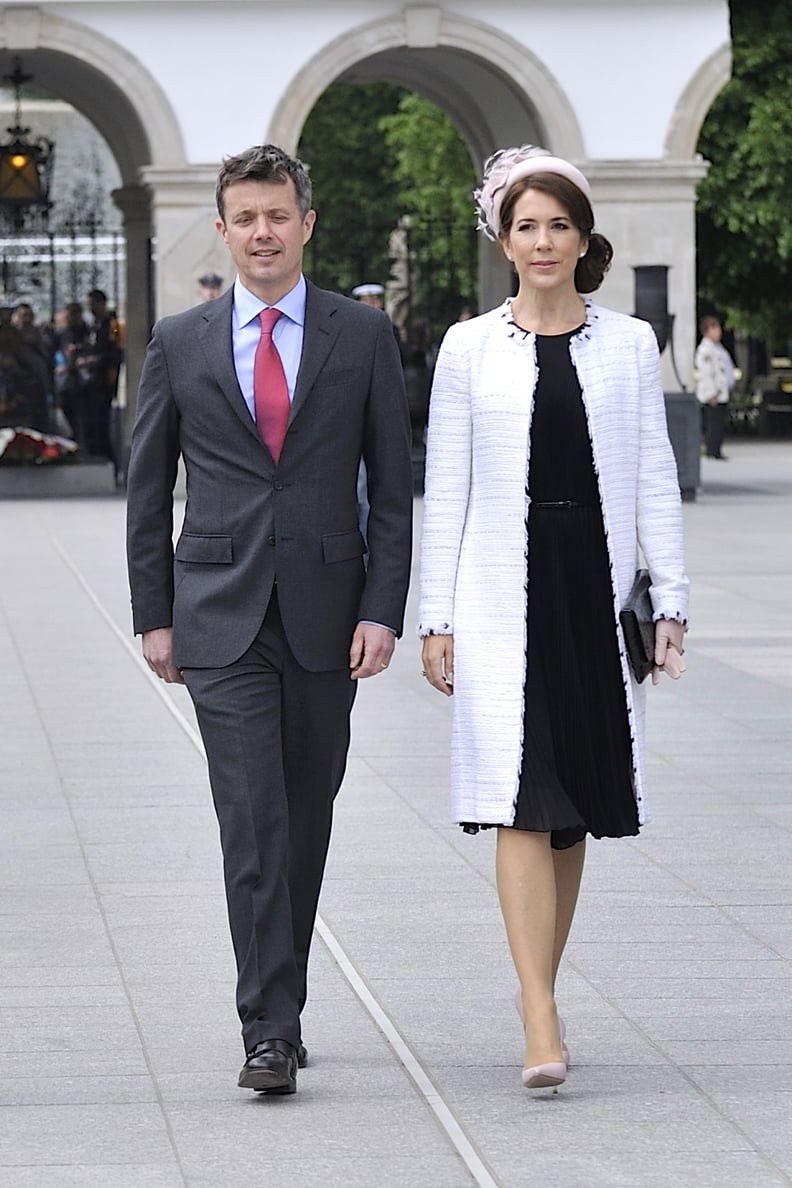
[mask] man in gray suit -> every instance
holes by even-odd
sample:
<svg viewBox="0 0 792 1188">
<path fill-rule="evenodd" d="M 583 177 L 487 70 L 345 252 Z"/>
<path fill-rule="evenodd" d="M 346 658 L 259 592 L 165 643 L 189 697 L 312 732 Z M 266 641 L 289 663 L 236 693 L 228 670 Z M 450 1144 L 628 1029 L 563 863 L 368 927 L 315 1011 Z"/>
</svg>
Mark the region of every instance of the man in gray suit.
<svg viewBox="0 0 792 1188">
<path fill-rule="evenodd" d="M 187 683 L 204 741 L 221 838 L 229 918 L 238 971 L 237 1002 L 246 1054 L 238 1084 L 265 1093 L 292 1093 L 305 1059 L 299 1020 L 306 998 L 306 966 L 331 829 L 333 801 L 343 777 L 349 741 L 349 717 L 358 680 L 386 670 L 402 625 L 410 569 L 412 488 L 408 415 L 400 361 L 387 315 L 316 287 L 302 276 L 303 250 L 314 228 L 310 181 L 301 163 L 268 144 L 225 160 L 217 182 L 218 229 L 238 270 L 234 286 L 219 298 L 156 324 L 143 369 L 128 475 L 128 558 L 134 622 L 149 668 L 165 681 Z M 172 544 L 173 493 L 180 454 L 186 470 L 187 503 L 175 551 Z M 367 547 L 358 528 L 356 488 L 361 459 L 367 467 L 370 504 Z"/>
</svg>

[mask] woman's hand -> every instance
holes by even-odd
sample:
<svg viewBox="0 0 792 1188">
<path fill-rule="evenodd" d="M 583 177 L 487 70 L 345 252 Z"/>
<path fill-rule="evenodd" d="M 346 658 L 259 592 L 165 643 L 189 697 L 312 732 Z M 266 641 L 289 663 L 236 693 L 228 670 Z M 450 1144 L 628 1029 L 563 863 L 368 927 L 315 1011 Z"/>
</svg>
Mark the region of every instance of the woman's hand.
<svg viewBox="0 0 792 1188">
<path fill-rule="evenodd" d="M 422 655 L 423 670 L 427 680 L 438 690 L 448 696 L 453 695 L 453 635 L 429 635 L 423 640 Z"/>
<path fill-rule="evenodd" d="M 660 673 L 664 672 L 673 679 L 677 679 L 687 670 L 683 657 L 684 626 L 676 621 L 660 619 L 655 623 L 655 645 L 654 666 L 652 672 L 652 679 L 653 685 L 658 685 L 660 678 Z"/>
</svg>

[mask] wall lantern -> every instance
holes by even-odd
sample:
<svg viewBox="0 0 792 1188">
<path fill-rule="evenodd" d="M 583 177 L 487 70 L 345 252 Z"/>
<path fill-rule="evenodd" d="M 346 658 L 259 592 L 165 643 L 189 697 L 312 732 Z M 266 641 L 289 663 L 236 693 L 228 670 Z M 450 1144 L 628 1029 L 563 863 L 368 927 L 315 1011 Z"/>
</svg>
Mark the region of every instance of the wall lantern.
<svg viewBox="0 0 792 1188">
<path fill-rule="evenodd" d="M 21 125 L 21 87 L 33 77 L 23 72 L 20 58 L 14 57 L 12 74 L 4 76 L 4 80 L 13 86 L 15 97 L 15 123 L 7 129 L 10 139 L 0 146 L 0 211 L 16 230 L 23 230 L 31 221 L 45 224 L 50 205 L 49 189 L 54 156 L 54 142 L 44 137 L 30 139 L 30 128 Z"/>
</svg>

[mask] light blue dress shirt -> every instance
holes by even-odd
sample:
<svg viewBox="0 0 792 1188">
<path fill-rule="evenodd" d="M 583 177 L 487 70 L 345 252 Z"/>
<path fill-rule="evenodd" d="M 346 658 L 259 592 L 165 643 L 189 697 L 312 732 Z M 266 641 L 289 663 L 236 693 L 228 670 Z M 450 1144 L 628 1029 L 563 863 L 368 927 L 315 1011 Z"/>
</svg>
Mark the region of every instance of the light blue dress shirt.
<svg viewBox="0 0 792 1188">
<path fill-rule="evenodd" d="M 234 364 L 239 384 L 252 418 L 255 420 L 253 381 L 255 353 L 261 337 L 260 312 L 270 307 L 246 288 L 237 275 L 233 290 L 232 334 Z M 295 287 L 275 304 L 284 316 L 276 322 L 273 333 L 273 341 L 281 357 L 289 392 L 289 400 L 293 401 L 303 344 L 306 301 L 306 279 L 301 275 Z"/>
</svg>

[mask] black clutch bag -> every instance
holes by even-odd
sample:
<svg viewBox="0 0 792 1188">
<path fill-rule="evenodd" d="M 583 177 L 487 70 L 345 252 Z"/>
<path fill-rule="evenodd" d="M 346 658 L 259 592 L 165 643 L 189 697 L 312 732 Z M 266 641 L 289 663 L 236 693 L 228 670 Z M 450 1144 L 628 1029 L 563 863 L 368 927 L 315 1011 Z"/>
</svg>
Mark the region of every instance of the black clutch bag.
<svg viewBox="0 0 792 1188">
<path fill-rule="evenodd" d="M 648 569 L 638 569 L 633 585 L 619 617 L 623 632 L 629 661 L 636 680 L 640 683 L 651 673 L 654 663 L 655 625 L 652 618 L 653 610 L 649 591 L 650 583 L 650 575 Z"/>
</svg>

